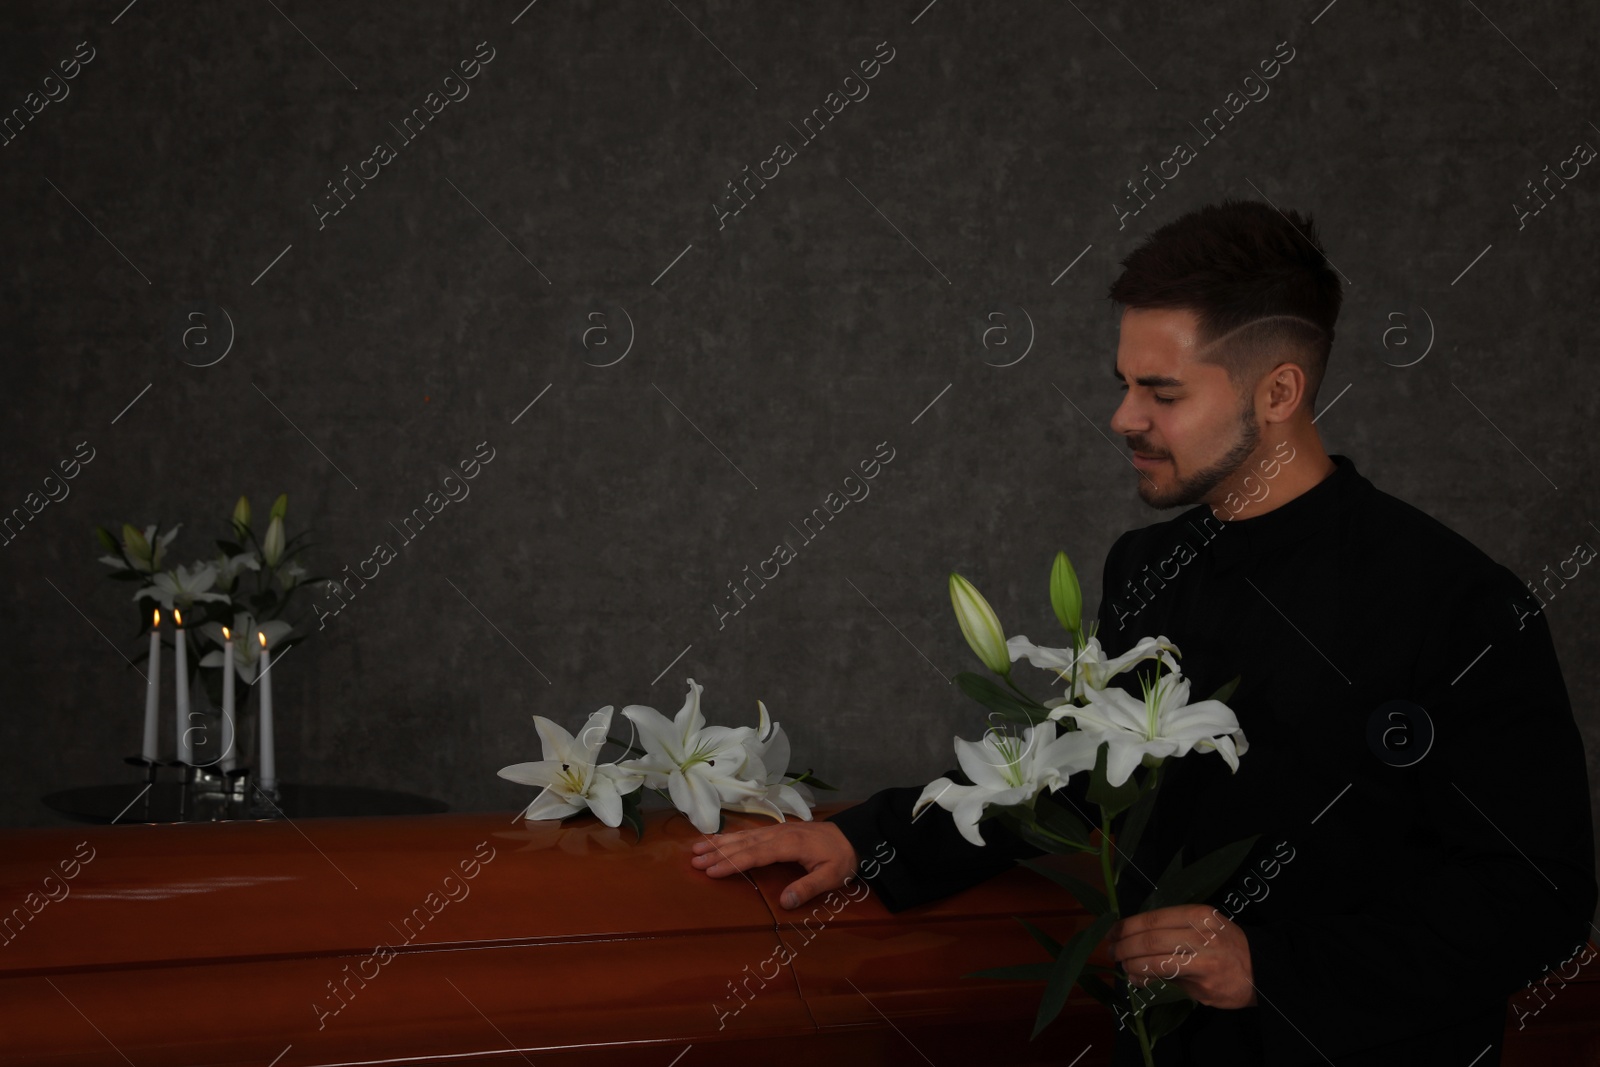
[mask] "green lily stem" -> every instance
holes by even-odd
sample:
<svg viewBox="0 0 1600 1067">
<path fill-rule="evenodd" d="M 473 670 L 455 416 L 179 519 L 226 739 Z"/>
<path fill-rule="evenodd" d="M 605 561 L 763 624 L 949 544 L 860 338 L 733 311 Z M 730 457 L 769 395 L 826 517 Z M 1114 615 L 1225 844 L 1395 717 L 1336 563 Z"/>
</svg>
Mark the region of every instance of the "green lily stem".
<svg viewBox="0 0 1600 1067">
<path fill-rule="evenodd" d="M 1056 842 L 1081 852 L 1096 852 L 1095 846 L 1077 842 L 1049 830 L 1035 821 L 1031 828 L 1036 832 Z"/>
<path fill-rule="evenodd" d="M 1111 852 L 1113 847 L 1110 826 L 1110 818 L 1102 807 L 1100 854 L 1102 872 L 1111 913 L 1119 918 L 1121 914 L 1112 867 Z"/>
<path fill-rule="evenodd" d="M 1149 1041 L 1143 1021 L 1143 1013 L 1142 1009 L 1135 1013 L 1134 1020 L 1135 1031 L 1139 1039 L 1145 1067 L 1154 1067 L 1153 1048 Z"/>
<path fill-rule="evenodd" d="M 1112 840 L 1110 827 L 1111 819 L 1102 806 L 1101 835 L 1099 851 L 1108 904 L 1110 913 L 1120 918 L 1121 912 L 1116 890 L 1116 885 L 1112 870 Z M 1143 1021 L 1144 1005 L 1135 1005 L 1132 1012 L 1134 1030 L 1139 1041 L 1143 1059 L 1146 1067 L 1154 1067 L 1153 1050 Z"/>
</svg>

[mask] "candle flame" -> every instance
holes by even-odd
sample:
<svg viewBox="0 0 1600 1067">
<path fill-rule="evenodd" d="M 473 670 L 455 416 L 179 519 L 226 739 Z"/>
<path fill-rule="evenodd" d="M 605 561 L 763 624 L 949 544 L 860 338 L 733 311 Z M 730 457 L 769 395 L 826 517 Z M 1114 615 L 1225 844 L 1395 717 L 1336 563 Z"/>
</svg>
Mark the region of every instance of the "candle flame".
<svg viewBox="0 0 1600 1067">
<path fill-rule="evenodd" d="M 153 628 L 158 628 L 160 621 L 160 613 L 159 609 L 155 609 L 153 613 Z"/>
<path fill-rule="evenodd" d="M 224 636 L 225 641 L 231 640 L 231 636 L 230 631 L 227 626 L 222 627 L 222 632 Z"/>
<path fill-rule="evenodd" d="M 180 627 L 183 625 L 181 615 L 181 611 L 175 608 L 173 612 L 176 625 Z"/>
<path fill-rule="evenodd" d="M 261 646 L 264 650 L 267 645 L 266 639 L 263 631 L 258 631 L 258 638 Z"/>
</svg>

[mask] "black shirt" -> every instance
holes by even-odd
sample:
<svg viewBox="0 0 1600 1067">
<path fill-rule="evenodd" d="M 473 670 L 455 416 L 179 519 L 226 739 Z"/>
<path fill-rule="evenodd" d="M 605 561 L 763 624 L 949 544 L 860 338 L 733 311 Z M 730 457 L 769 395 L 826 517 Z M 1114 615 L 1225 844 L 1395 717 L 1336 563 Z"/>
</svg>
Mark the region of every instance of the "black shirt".
<svg viewBox="0 0 1600 1067">
<path fill-rule="evenodd" d="M 1215 752 L 1168 759 L 1155 815 L 1129 865 L 1122 900 L 1140 901 L 1179 846 L 1187 863 L 1231 841 L 1262 835 L 1233 881 L 1206 902 L 1231 915 L 1248 936 L 1258 1005 L 1236 1011 L 1198 1006 L 1182 1026 L 1155 1047 L 1161 1065 L 1343 1064 L 1498 1063 L 1508 997 L 1586 942 L 1597 897 L 1586 760 L 1541 602 L 1507 569 L 1440 522 L 1372 485 L 1346 456 L 1334 455 L 1335 471 L 1300 495 L 1260 515 L 1223 522 L 1205 505 L 1119 537 L 1105 561 L 1098 636 L 1109 657 L 1154 634 L 1176 642 L 1195 702 L 1238 673 L 1243 679 L 1229 701 L 1249 742 L 1235 775 Z M 863 858 L 888 839 L 897 855 L 868 881 L 892 912 L 949 896 L 1039 853 L 991 820 L 982 824 L 986 846 L 970 845 L 937 806 L 912 822 L 909 812 L 922 786 L 889 788 L 831 817 Z M 1018 684 L 1041 697 L 1052 677 L 1018 662 Z M 1115 1063 L 1140 1063 L 1130 1030 L 1121 1028 Z"/>
</svg>

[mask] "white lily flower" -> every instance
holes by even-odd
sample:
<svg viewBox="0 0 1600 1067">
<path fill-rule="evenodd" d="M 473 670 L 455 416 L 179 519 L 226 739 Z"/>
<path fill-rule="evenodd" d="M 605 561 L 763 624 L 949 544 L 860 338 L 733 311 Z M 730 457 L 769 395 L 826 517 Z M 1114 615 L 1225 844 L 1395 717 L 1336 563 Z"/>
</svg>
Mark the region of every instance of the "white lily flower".
<svg viewBox="0 0 1600 1067">
<path fill-rule="evenodd" d="M 962 786 L 943 776 L 927 785 L 913 807 L 913 817 L 931 803 L 951 811 L 954 823 L 964 838 L 976 845 L 985 845 L 977 826 L 985 806 L 1030 803 L 1042 789 L 1056 790 L 1078 771 L 1092 769 L 1102 738 L 1074 730 L 1057 737 L 1055 722 L 1047 721 L 1025 728 L 1021 738 L 991 730 L 979 743 L 957 738 L 954 744 L 961 769 L 974 784 Z"/>
<path fill-rule="evenodd" d="M 169 611 L 176 607 L 182 609 L 190 608 L 195 601 L 212 601 L 229 602 L 229 597 L 223 594 L 208 592 L 215 583 L 218 573 L 216 565 L 211 563 L 202 564 L 197 561 L 193 571 L 179 564 L 176 570 L 155 574 L 150 585 L 145 587 L 134 595 L 135 600 L 147 597 L 157 600 Z"/>
<path fill-rule="evenodd" d="M 292 589 L 307 577 L 308 571 L 297 561 L 292 560 L 278 567 L 277 575 L 281 584 L 286 591 Z"/>
<path fill-rule="evenodd" d="M 692 824 L 703 833 L 715 833 L 720 821 L 719 810 L 725 805 L 741 803 L 767 794 L 767 774 L 761 758 L 746 746 L 755 733 L 751 727 L 707 727 L 699 705 L 702 688 L 691 679 L 685 703 L 672 721 L 653 708 L 636 705 L 625 706 L 622 713 L 636 725 L 646 755 L 617 764 L 621 769 L 644 774 L 646 787 L 659 789 L 665 786 L 675 807 L 688 816 Z"/>
<path fill-rule="evenodd" d="M 174 525 L 169 531 L 156 539 L 156 524 L 147 525 L 142 534 L 129 524 L 124 524 L 121 542 L 123 556 L 102 556 L 99 561 L 119 569 L 129 568 L 150 573 L 159 569 L 167 547 L 180 531 L 182 524 Z"/>
<path fill-rule="evenodd" d="M 622 796 L 640 787 L 644 776 L 624 771 L 616 764 L 595 765 L 595 756 L 606 741 L 613 709 L 609 704 L 589 716 L 584 728 L 576 739 L 560 725 L 542 715 L 533 716 L 541 742 L 544 760 L 507 766 L 498 771 L 499 776 L 518 783 L 543 787 L 522 814 L 528 820 L 560 819 L 590 809 L 608 827 L 620 826 L 623 813 Z"/>
<path fill-rule="evenodd" d="M 258 631 L 266 637 L 268 651 L 275 651 L 282 639 L 292 632 L 292 626 L 281 620 L 269 620 L 258 625 L 250 612 L 235 613 L 230 631 L 233 645 L 235 673 L 247 684 L 254 684 L 260 658 L 260 641 L 256 636 Z M 218 645 L 223 646 L 225 640 L 220 623 L 207 622 L 199 630 Z M 222 646 L 208 652 L 199 660 L 199 665 L 205 667 L 220 667 L 224 664 Z"/>
<path fill-rule="evenodd" d="M 252 549 L 232 556 L 219 555 L 216 565 L 217 571 L 217 588 L 230 593 L 243 570 L 259 571 L 261 563 Z"/>
<path fill-rule="evenodd" d="M 992 672 L 1004 676 L 1009 673 L 1013 657 L 1007 657 L 1007 644 L 1003 628 L 992 607 L 973 585 L 959 574 L 952 572 L 948 583 L 951 600 L 961 630 L 970 647 L 979 658 Z"/>
<path fill-rule="evenodd" d="M 282 517 L 274 513 L 262 542 L 262 550 L 264 561 L 270 566 L 276 566 L 282 558 L 286 545 L 285 531 Z"/>
<path fill-rule="evenodd" d="M 1087 691 L 1105 689 L 1112 678 L 1140 662 L 1154 659 L 1174 673 L 1180 669 L 1172 654 L 1178 652 L 1177 646 L 1163 636 L 1141 638 L 1131 649 L 1119 656 L 1107 658 L 1097 637 L 1089 636 L 1082 651 L 1075 654 L 1073 649 L 1049 648 L 1035 645 L 1024 636 L 1018 635 L 1007 640 L 1007 649 L 1013 661 L 1025 658 L 1034 666 L 1056 671 L 1063 682 L 1071 681 L 1074 659 L 1079 664 L 1073 694 L 1061 701 L 1048 701 L 1046 706 L 1054 707 L 1051 718 L 1059 719 L 1064 711 L 1059 705 L 1086 698 Z"/>
<path fill-rule="evenodd" d="M 1106 765 L 1107 783 L 1119 787 L 1146 756 L 1154 760 L 1186 755 L 1190 751 L 1217 751 L 1236 774 L 1239 758 L 1249 746 L 1233 711 L 1221 701 L 1210 699 L 1188 704 L 1190 681 L 1174 674 L 1143 682 L 1143 701 L 1117 687 L 1089 690 L 1087 707 L 1061 707 L 1056 710 L 1077 721 L 1079 732 L 1099 743 L 1109 742 Z"/>
<path fill-rule="evenodd" d="M 771 721 L 763 701 L 758 700 L 759 727 L 745 745 L 759 760 L 766 773 L 764 778 L 756 784 L 764 786 L 764 793 L 751 799 L 723 804 L 729 810 L 768 815 L 780 822 L 785 821 L 785 811 L 807 821 L 812 819 L 810 805 L 814 803 L 814 795 L 804 783 L 791 784 L 785 781 L 790 754 L 790 744 L 780 725 Z"/>
</svg>

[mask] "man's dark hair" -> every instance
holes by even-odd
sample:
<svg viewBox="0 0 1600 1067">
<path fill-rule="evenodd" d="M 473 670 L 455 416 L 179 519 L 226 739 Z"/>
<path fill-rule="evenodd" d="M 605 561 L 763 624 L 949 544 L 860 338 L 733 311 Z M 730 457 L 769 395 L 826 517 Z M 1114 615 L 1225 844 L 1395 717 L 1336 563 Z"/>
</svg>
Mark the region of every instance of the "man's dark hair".
<svg viewBox="0 0 1600 1067">
<path fill-rule="evenodd" d="M 1300 365 L 1307 378 L 1306 411 L 1313 410 L 1331 348 L 1342 299 L 1340 279 L 1326 258 L 1312 218 L 1256 201 L 1225 199 L 1222 203 L 1202 206 L 1156 229 L 1123 260 L 1123 273 L 1110 285 L 1109 299 L 1125 308 L 1185 308 L 1198 315 L 1198 343 L 1205 347 L 1227 338 L 1201 359 L 1226 368 L 1231 383 L 1243 396 L 1273 367 L 1286 360 Z"/>
</svg>

